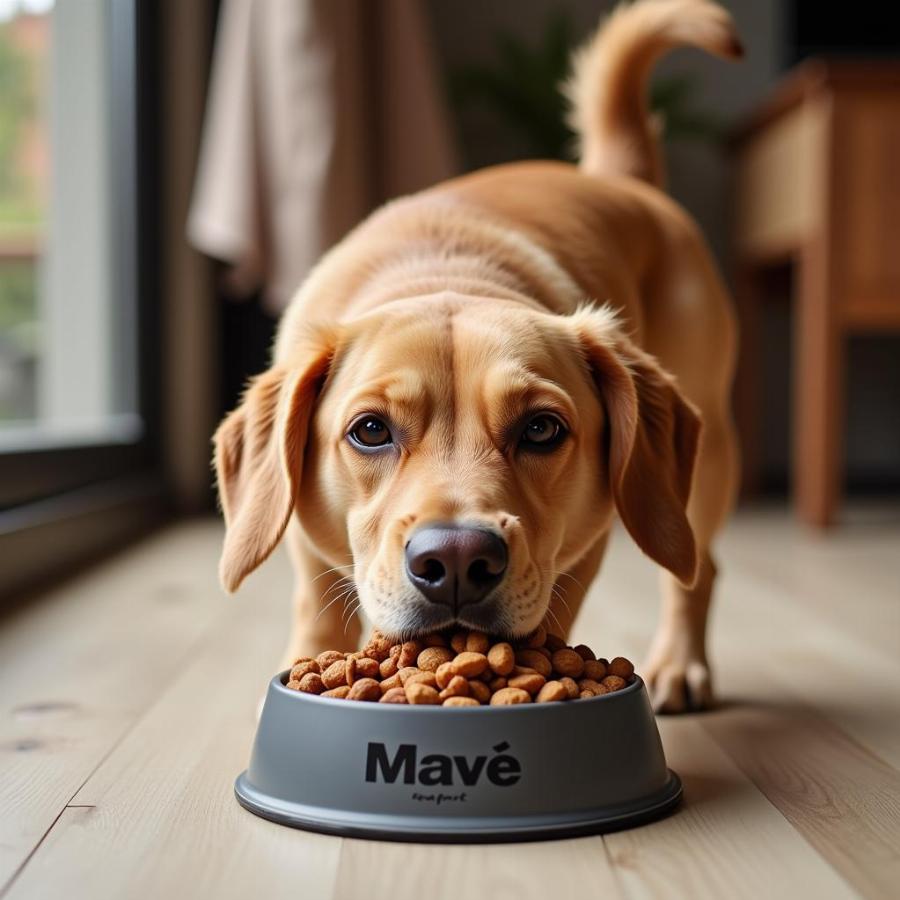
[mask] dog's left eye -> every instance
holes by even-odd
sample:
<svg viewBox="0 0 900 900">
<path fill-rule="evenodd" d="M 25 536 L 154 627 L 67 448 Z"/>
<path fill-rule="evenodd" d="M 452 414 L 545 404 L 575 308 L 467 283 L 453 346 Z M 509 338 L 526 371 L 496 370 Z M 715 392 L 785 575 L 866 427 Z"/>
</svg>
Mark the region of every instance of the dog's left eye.
<svg viewBox="0 0 900 900">
<path fill-rule="evenodd" d="M 557 446 L 564 438 L 566 434 L 565 426 L 556 416 L 544 413 L 533 417 L 527 422 L 520 438 L 520 445 L 521 449 L 542 450 L 548 450 Z"/>
<path fill-rule="evenodd" d="M 392 435 L 387 425 L 379 418 L 372 416 L 364 416 L 354 424 L 348 434 L 351 442 L 364 449 L 368 449 L 386 446 L 392 443 Z"/>
</svg>

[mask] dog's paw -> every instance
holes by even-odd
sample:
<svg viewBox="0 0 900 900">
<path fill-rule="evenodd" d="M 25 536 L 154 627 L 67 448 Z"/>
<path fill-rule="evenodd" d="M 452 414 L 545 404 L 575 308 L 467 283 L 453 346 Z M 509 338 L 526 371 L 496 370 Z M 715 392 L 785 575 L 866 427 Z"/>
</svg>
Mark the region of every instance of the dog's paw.
<svg viewBox="0 0 900 900">
<path fill-rule="evenodd" d="M 678 652 L 670 648 L 653 652 L 639 671 L 646 683 L 654 710 L 659 713 L 682 713 L 708 709 L 714 705 L 714 696 L 708 663 L 700 655 L 683 650 Z"/>
</svg>

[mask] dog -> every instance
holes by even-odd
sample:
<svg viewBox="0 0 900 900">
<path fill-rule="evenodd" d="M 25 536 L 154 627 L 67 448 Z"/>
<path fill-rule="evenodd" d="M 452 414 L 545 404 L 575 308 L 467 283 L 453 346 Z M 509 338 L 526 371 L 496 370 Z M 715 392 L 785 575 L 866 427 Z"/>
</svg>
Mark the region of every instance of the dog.
<svg viewBox="0 0 900 900">
<path fill-rule="evenodd" d="M 710 706 L 714 699 L 704 637 L 716 570 L 711 547 L 734 502 L 738 456 L 728 401 L 736 352 L 736 327 L 729 298 L 696 225 L 664 192 L 660 150 L 644 93 L 653 64 L 669 48 L 691 44 L 727 59 L 742 55 L 730 14 L 710 0 L 641 0 L 616 10 L 576 58 L 568 91 L 581 147 L 580 163 L 528 162 L 497 166 L 455 179 L 381 207 L 325 255 L 301 286 L 279 325 L 271 368 L 256 378 L 216 432 L 214 462 L 226 530 L 219 576 L 230 593 L 270 555 L 285 533 L 297 577 L 292 631 L 283 663 L 360 639 L 356 617 L 345 626 L 339 599 L 353 603 L 375 627 L 399 640 L 454 625 L 514 637 L 529 633 L 542 623 L 565 638 L 602 559 L 615 516 L 662 573 L 662 617 L 642 672 L 657 710 L 674 712 Z"/>
</svg>

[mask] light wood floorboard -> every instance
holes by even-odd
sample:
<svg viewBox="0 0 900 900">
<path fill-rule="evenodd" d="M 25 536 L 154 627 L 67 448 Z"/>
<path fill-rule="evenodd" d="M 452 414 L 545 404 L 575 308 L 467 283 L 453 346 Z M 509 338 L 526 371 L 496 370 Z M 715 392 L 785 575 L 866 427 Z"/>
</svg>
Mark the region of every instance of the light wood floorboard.
<svg viewBox="0 0 900 900">
<path fill-rule="evenodd" d="M 722 575 L 711 635 L 721 707 L 712 713 L 659 720 L 670 765 L 683 776 L 686 800 L 678 812 L 663 821 L 617 834 L 537 844 L 434 846 L 348 840 L 295 831 L 255 818 L 235 804 L 230 785 L 246 763 L 255 724 L 255 707 L 282 649 L 290 586 L 289 567 L 281 554 L 252 578 L 237 599 L 220 596 L 214 577 L 222 527 L 212 520 L 178 525 L 56 590 L 0 624 L 0 893 L 11 898 L 230 897 L 376 898 L 545 897 L 894 897 L 900 873 L 900 512 L 858 513 L 851 524 L 826 538 L 806 532 L 778 510 L 743 512 L 730 526 L 719 547 Z M 658 601 L 654 568 L 618 532 L 604 570 L 576 626 L 576 636 L 606 653 L 640 657 L 651 636 Z"/>
</svg>

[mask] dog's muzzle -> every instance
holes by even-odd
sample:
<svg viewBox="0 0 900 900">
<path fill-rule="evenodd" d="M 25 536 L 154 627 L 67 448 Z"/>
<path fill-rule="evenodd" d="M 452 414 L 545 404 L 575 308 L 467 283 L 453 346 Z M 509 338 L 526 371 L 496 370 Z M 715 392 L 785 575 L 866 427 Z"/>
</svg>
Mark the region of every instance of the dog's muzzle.
<svg viewBox="0 0 900 900">
<path fill-rule="evenodd" d="M 508 552 L 506 542 L 497 534 L 487 528 L 452 524 L 434 524 L 421 527 L 414 533 L 405 548 L 406 568 L 408 579 L 429 601 L 448 607 L 455 612 L 465 606 L 480 602 L 502 581 L 508 565 Z"/>
</svg>

